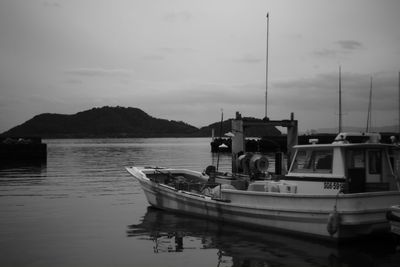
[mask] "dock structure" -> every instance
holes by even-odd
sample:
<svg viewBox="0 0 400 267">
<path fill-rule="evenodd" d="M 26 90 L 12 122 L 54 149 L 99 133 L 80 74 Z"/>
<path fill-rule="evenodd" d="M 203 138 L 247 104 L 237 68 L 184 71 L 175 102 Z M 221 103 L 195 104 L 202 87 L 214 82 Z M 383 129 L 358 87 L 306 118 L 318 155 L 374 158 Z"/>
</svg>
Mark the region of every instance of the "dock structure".
<svg viewBox="0 0 400 267">
<path fill-rule="evenodd" d="M 41 138 L 35 137 L 0 137 L 0 163 L 7 163 L 19 161 L 36 161 L 45 162 L 47 159 L 47 144 L 43 143 L 42 142 Z"/>
<path fill-rule="evenodd" d="M 264 136 L 259 139 L 250 138 L 244 140 L 245 152 L 282 152 L 286 153 L 287 147 L 287 134 L 283 134 L 278 136 Z M 310 139 L 318 139 L 318 143 L 328 144 L 332 143 L 337 135 L 337 133 L 319 133 L 314 134 L 306 134 L 298 135 L 298 144 L 309 144 Z M 227 152 L 231 152 L 232 145 L 232 141 L 230 137 L 228 138 L 216 138 L 210 143 L 211 147 L 211 152 Z M 396 137 L 395 141 L 396 140 L 400 140 L 398 133 L 392 132 L 381 132 L 381 142 L 389 144 L 392 143 L 392 136 Z M 221 144 L 225 144 L 227 147 L 222 151 L 218 148 Z"/>
<path fill-rule="evenodd" d="M 281 153 L 285 153 L 287 162 L 291 162 L 293 155 L 293 147 L 298 144 L 308 144 L 311 139 L 317 139 L 319 143 L 328 144 L 332 143 L 337 135 L 337 133 L 325 133 L 309 135 L 298 135 L 298 121 L 294 119 L 293 112 L 289 120 L 273 120 L 265 119 L 261 121 L 254 119 L 242 118 L 238 112 L 235 119 L 231 123 L 231 136 L 228 138 L 224 138 L 214 139 L 211 143 L 211 152 L 232 152 L 232 171 L 235 172 L 238 168 L 238 158 L 247 152 L 276 153 L 276 160 L 279 160 L 283 154 Z M 246 139 L 245 132 L 246 127 L 262 126 L 266 127 L 271 126 L 287 127 L 287 135 L 271 136 L 264 136 L 259 139 Z M 380 133 L 382 143 L 392 143 L 393 136 L 397 137 L 398 133 Z M 223 151 L 221 148 L 223 143 Z M 281 154 L 277 156 L 279 152 Z"/>
<path fill-rule="evenodd" d="M 244 131 L 246 127 L 259 126 L 278 126 L 287 128 L 286 147 L 286 154 L 289 163 L 292 156 L 292 151 L 294 146 L 298 144 L 298 124 L 297 120 L 294 120 L 294 115 L 292 112 L 290 120 L 272 120 L 266 119 L 262 121 L 258 121 L 242 119 L 241 115 L 238 113 L 236 113 L 236 118 L 232 122 L 232 134 L 233 132 L 232 141 L 232 169 L 233 171 L 237 169 L 237 161 L 238 157 L 246 152 L 245 138 Z"/>
</svg>

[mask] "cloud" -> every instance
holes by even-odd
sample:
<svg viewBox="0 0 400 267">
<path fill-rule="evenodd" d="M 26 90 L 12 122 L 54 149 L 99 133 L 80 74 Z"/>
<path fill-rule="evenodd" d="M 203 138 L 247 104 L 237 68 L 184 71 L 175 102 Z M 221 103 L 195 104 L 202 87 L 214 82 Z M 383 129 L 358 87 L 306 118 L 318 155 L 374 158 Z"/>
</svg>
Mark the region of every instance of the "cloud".
<svg viewBox="0 0 400 267">
<path fill-rule="evenodd" d="M 296 95 L 296 99 L 290 99 L 291 105 L 300 109 L 314 110 L 318 111 L 330 108 L 336 109 L 338 98 L 338 73 L 324 73 L 308 78 L 279 81 L 274 82 L 271 87 L 276 90 L 276 94 L 277 98 L 286 97 L 289 95 Z M 342 100 L 344 107 L 348 112 L 355 111 L 365 111 L 368 105 L 370 84 L 370 75 L 366 74 L 352 73 L 342 73 Z M 373 94 L 372 101 L 374 110 L 396 110 L 397 90 L 396 77 L 388 74 L 377 74 L 373 79 Z"/>
<path fill-rule="evenodd" d="M 48 0 L 47 1 L 43 1 L 42 4 L 44 7 L 51 8 L 56 8 L 61 7 L 61 6 L 60 2 L 56 1 L 52 1 Z"/>
<path fill-rule="evenodd" d="M 321 57 L 333 57 L 337 56 L 338 52 L 337 50 L 329 49 L 322 49 L 320 50 L 314 51 L 314 53 L 312 54 L 314 54 Z"/>
<path fill-rule="evenodd" d="M 347 50 L 354 50 L 362 48 L 363 46 L 360 42 L 353 40 L 340 40 L 336 42 L 342 49 Z"/>
<path fill-rule="evenodd" d="M 240 58 L 235 59 L 234 62 L 241 63 L 247 63 L 251 64 L 258 63 L 265 61 L 265 59 L 258 57 L 257 57 L 253 55 L 248 54 L 244 55 Z"/>
<path fill-rule="evenodd" d="M 192 19 L 192 15 L 190 12 L 186 11 L 180 11 L 178 12 L 172 12 L 168 13 L 163 17 L 164 21 L 169 22 L 173 22 L 182 21 L 186 22 Z"/>
<path fill-rule="evenodd" d="M 336 57 L 338 56 L 347 54 L 363 48 L 363 47 L 362 43 L 354 40 L 340 40 L 333 43 L 335 47 L 333 48 L 325 48 L 314 51 L 313 54 L 319 57 Z"/>
<path fill-rule="evenodd" d="M 82 81 L 78 79 L 71 79 L 73 78 L 65 80 L 65 83 L 68 84 L 74 85 L 81 84 L 82 84 Z"/>
<path fill-rule="evenodd" d="M 140 56 L 140 59 L 146 61 L 164 61 L 170 57 L 185 56 L 189 56 L 196 52 L 193 48 L 179 47 L 172 47 L 174 48 L 168 47 L 161 47 L 157 49 L 154 49 L 153 51 L 146 54 Z"/>
<path fill-rule="evenodd" d="M 132 75 L 132 70 L 122 69 L 112 69 L 82 68 L 77 68 L 79 69 L 66 70 L 65 73 L 69 75 L 77 76 L 92 77 L 100 77 L 111 76 L 124 77 L 128 77 Z"/>
<path fill-rule="evenodd" d="M 161 55 L 151 54 L 149 55 L 145 55 L 140 58 L 144 60 L 155 61 L 160 61 L 165 60 L 165 57 Z"/>
<path fill-rule="evenodd" d="M 183 53 L 190 54 L 196 52 L 196 51 L 194 48 L 190 47 L 183 47 L 175 46 L 173 47 L 160 47 L 158 50 L 159 53 L 166 54 L 172 54 Z"/>
</svg>

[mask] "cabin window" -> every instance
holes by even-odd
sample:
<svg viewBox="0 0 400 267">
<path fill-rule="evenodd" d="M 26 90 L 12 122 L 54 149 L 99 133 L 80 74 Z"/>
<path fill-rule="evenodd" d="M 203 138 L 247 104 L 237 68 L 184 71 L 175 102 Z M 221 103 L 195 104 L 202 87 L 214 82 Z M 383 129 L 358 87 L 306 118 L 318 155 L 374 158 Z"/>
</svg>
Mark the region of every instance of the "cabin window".
<svg viewBox="0 0 400 267">
<path fill-rule="evenodd" d="M 380 150 L 370 150 L 368 151 L 369 169 L 369 174 L 380 174 L 381 172 L 381 168 L 382 162 L 381 157 L 382 159 L 382 154 Z"/>
<path fill-rule="evenodd" d="M 347 158 L 349 159 L 348 167 L 351 169 L 355 169 L 365 168 L 364 150 L 350 150 L 349 149 Z"/>
<path fill-rule="evenodd" d="M 364 150 L 349 150 L 347 159 L 348 158 L 350 162 L 349 161 L 348 168 L 354 169 L 352 168 L 365 168 Z"/>
<path fill-rule="evenodd" d="M 297 173 L 332 173 L 332 166 L 333 150 L 298 150 L 297 154 L 294 162 L 291 171 Z"/>
</svg>

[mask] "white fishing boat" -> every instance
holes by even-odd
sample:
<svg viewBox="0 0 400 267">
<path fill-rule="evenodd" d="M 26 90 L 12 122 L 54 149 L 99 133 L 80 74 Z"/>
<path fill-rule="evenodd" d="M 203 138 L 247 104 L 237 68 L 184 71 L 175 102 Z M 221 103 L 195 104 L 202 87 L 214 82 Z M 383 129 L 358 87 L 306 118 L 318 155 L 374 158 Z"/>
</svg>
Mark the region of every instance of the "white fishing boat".
<svg viewBox="0 0 400 267">
<path fill-rule="evenodd" d="M 292 155 L 293 160 L 286 175 L 276 175 L 267 172 L 268 162 L 266 158 L 257 154 L 252 156 L 247 153 L 243 155 L 233 153 L 234 172 L 230 174 L 215 173 L 215 168 L 209 167 L 204 173 L 191 170 L 154 167 L 127 167 L 127 171 L 139 181 L 150 204 L 161 209 L 215 219 L 220 221 L 297 233 L 335 240 L 354 238 L 389 231 L 389 224 L 386 218 L 386 213 L 390 207 L 400 203 L 400 182 L 392 167 L 398 147 L 394 145 L 379 143 L 380 134 L 357 134 L 359 138 L 363 138 L 366 142 L 356 143 L 350 142 L 356 136 L 352 134 L 340 133 L 332 144 L 318 144 L 315 139 L 311 145 L 294 145 Z"/>
</svg>

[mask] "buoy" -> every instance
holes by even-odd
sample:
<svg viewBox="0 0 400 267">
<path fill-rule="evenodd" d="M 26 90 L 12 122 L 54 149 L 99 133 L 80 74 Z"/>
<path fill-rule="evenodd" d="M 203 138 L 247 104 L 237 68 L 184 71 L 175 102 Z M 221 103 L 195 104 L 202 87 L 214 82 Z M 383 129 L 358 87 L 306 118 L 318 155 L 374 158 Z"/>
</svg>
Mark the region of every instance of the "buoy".
<svg viewBox="0 0 400 267">
<path fill-rule="evenodd" d="M 327 230 L 332 237 L 338 230 L 339 229 L 340 217 L 339 213 L 335 210 L 331 213 L 330 213 L 328 217 Z"/>
</svg>

